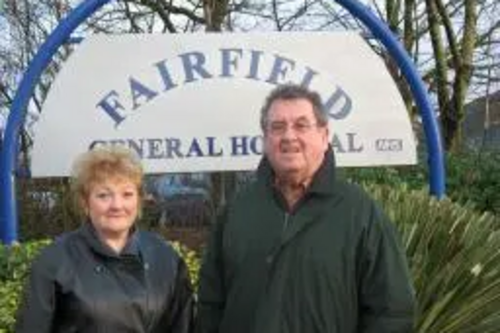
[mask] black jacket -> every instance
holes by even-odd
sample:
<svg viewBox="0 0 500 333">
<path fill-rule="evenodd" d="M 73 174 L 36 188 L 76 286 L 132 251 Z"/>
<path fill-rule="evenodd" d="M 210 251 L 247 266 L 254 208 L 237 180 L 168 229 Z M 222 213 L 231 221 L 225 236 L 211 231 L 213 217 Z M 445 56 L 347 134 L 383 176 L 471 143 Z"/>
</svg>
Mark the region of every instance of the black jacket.
<svg viewBox="0 0 500 333">
<path fill-rule="evenodd" d="M 30 279 L 25 291 L 25 295 L 16 326 L 16 333 L 88 332 L 153 333 L 186 333 L 191 332 L 193 299 L 191 286 L 185 264 L 176 252 L 163 240 L 157 235 L 142 231 L 136 231 L 122 253 L 117 255 L 99 241 L 90 223 L 86 223 L 81 228 L 63 236 L 43 250 L 33 264 Z"/>
<path fill-rule="evenodd" d="M 360 188 L 336 179 L 332 152 L 328 151 L 323 164 L 305 195 L 291 211 L 287 209 L 284 198 L 275 190 L 272 170 L 266 158 L 259 166 L 257 182 L 242 190 L 221 217 L 209 242 L 200 274 L 199 309 L 199 332 L 212 333 L 407 333 L 412 331 L 415 301 L 404 251 L 393 226 L 376 204 Z"/>
</svg>

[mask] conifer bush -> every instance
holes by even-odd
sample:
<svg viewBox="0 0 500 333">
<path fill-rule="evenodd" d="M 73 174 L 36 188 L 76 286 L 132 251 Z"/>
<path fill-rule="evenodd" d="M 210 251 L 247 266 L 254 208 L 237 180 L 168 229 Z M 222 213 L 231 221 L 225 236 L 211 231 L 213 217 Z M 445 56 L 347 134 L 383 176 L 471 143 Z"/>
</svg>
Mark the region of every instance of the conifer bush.
<svg viewBox="0 0 500 333">
<path fill-rule="evenodd" d="M 459 205 L 447 199 L 437 200 L 429 196 L 425 191 L 411 192 L 402 187 L 396 188 L 392 187 L 368 186 L 368 189 L 384 208 L 386 212 L 399 229 L 408 258 L 414 282 L 418 304 L 417 322 L 414 332 L 425 333 L 433 333 L 500 332 L 500 219 L 488 213 L 478 213 L 472 209 L 472 204 Z"/>
</svg>

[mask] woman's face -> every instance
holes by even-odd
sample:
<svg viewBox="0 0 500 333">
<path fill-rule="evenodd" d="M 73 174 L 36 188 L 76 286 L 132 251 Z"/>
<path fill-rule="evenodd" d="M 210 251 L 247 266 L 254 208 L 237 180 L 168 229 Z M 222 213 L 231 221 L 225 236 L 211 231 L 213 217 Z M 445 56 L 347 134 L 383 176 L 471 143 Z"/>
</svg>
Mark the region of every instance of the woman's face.
<svg viewBox="0 0 500 333">
<path fill-rule="evenodd" d="M 140 206 L 140 197 L 137 186 L 129 180 L 119 179 L 111 179 L 101 183 L 92 184 L 85 204 L 87 213 L 94 227 L 101 236 L 108 237 L 119 237 L 126 236 L 136 220 Z"/>
</svg>

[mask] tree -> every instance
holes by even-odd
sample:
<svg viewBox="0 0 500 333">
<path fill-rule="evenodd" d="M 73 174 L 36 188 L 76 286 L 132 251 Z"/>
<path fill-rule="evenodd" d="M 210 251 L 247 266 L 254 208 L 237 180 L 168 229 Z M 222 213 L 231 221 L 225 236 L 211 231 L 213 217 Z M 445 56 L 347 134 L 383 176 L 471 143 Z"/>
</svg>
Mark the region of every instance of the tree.
<svg viewBox="0 0 500 333">
<path fill-rule="evenodd" d="M 407 50 L 414 58 L 437 101 L 444 141 L 446 150 L 455 150 L 461 147 L 462 130 L 465 111 L 465 103 L 474 92 L 485 93 L 486 83 L 477 79 L 483 77 L 490 66 L 498 66 L 498 63 L 485 65 L 484 51 L 492 47 L 498 51 L 498 45 L 500 38 L 495 32 L 500 26 L 498 18 L 500 8 L 496 1 L 482 0 L 449 1 L 445 3 L 441 0 L 425 0 L 424 2 L 412 0 L 399 1 L 387 0 L 385 16 L 392 31 L 402 36 L 402 40 Z M 401 89 L 408 105 L 412 104 L 408 97 L 406 84 L 402 81 L 400 75 L 393 70 L 393 74 L 398 80 Z M 430 44 L 430 57 L 424 55 L 423 49 L 429 48 Z"/>
<path fill-rule="evenodd" d="M 460 141 L 465 102 L 473 95 L 481 94 L 489 82 L 500 79 L 487 73 L 500 66 L 499 54 L 500 42 L 500 6 L 496 0 L 388 0 L 384 2 L 374 1 L 370 6 L 389 26 L 400 39 L 416 63 L 424 79 L 428 84 L 440 116 L 446 148 L 453 149 L 460 146 Z M 85 22 L 76 32 L 83 37 L 90 33 L 123 33 L 130 32 L 149 33 L 153 32 L 174 33 L 197 31 L 263 31 L 320 30 L 324 31 L 348 29 L 361 31 L 376 51 L 384 57 L 399 87 L 412 118 L 416 118 L 416 111 L 409 88 L 394 63 L 366 30 L 344 10 L 329 0 L 255 0 L 251 2 L 244 0 L 121 0 L 110 2 Z M 56 25 L 73 8 L 74 0 L 5 0 L 3 11 L 0 15 L 0 33 L 5 37 L 0 44 L 0 112 L 4 115 L 8 113 L 19 78 L 37 50 Z M 75 47 L 68 44 L 61 48 L 38 84 L 30 104 L 29 115 L 35 118 L 50 86 L 61 65 Z M 30 144 L 29 131 L 23 131 L 23 150 L 26 154 Z"/>
<path fill-rule="evenodd" d="M 5 37 L 0 44 L 0 67 L 2 75 L 0 77 L 0 112 L 6 117 L 13 101 L 15 92 L 21 77 L 39 47 L 45 40 L 57 23 L 65 14 L 68 9 L 67 2 L 61 1 L 32 1 L 24 0 L 20 1 L 6 0 L 0 14 L 0 33 Z M 69 45 L 65 45 L 57 53 L 52 63 L 43 74 L 30 101 L 27 119 L 28 124 L 35 120 L 52 82 L 59 69 L 61 64 L 67 57 L 72 49 Z M 29 128 L 25 126 L 21 129 L 20 138 L 20 162 L 24 168 L 29 164 L 29 154 L 32 138 Z"/>
</svg>

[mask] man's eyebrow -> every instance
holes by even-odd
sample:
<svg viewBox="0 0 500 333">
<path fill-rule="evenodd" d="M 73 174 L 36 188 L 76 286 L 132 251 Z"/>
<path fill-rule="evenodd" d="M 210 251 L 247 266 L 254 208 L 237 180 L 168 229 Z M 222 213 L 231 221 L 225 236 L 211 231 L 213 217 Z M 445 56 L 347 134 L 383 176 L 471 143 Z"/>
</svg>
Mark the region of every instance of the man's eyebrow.
<svg viewBox="0 0 500 333">
<path fill-rule="evenodd" d="M 294 121 L 309 121 L 309 118 L 306 116 L 301 116 Z"/>
<path fill-rule="evenodd" d="M 304 114 L 303 116 L 299 116 L 299 117 L 293 120 L 293 122 L 302 121 L 307 121 L 311 120 L 306 116 Z M 287 122 L 286 120 L 282 119 L 275 119 L 277 120 L 273 120 L 269 121 L 272 123 L 282 123 Z"/>
</svg>

